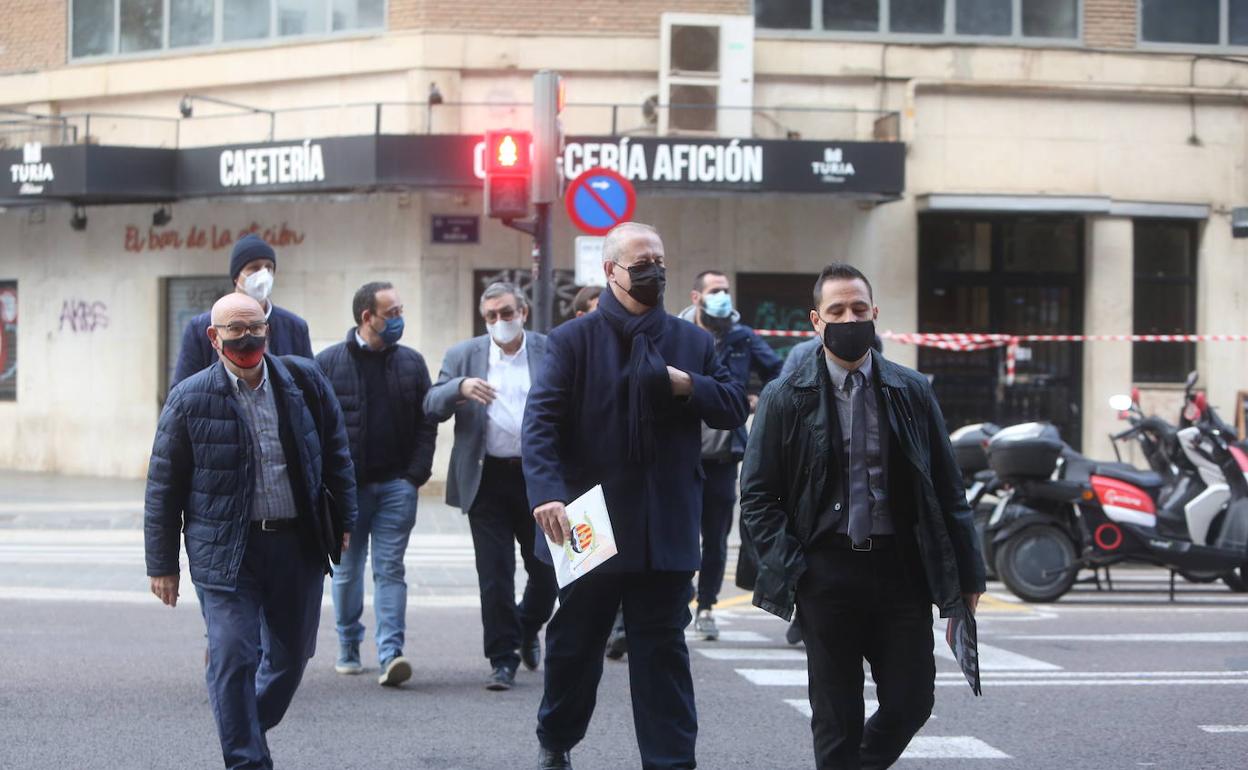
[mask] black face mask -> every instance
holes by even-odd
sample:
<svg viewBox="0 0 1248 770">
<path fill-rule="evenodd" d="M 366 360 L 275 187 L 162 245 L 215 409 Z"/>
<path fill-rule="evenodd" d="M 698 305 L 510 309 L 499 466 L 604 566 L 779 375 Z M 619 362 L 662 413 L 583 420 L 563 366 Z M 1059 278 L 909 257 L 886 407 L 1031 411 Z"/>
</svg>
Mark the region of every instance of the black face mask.
<svg viewBox="0 0 1248 770">
<path fill-rule="evenodd" d="M 664 268 L 654 263 L 647 263 L 628 267 L 627 271 L 630 277 L 630 287 L 627 291 L 628 295 L 647 307 L 656 307 L 662 300 L 666 281 Z"/>
<path fill-rule="evenodd" d="M 849 362 L 855 362 L 862 358 L 870 349 L 876 335 L 874 320 L 839 323 L 825 322 L 823 341 L 826 348 L 839 359 Z"/>
</svg>

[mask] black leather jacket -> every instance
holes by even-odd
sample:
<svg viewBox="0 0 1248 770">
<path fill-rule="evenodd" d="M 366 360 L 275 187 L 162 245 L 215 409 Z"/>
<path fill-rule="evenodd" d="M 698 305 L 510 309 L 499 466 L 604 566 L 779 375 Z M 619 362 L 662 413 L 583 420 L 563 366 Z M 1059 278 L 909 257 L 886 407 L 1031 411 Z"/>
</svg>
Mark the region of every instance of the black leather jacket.
<svg viewBox="0 0 1248 770">
<path fill-rule="evenodd" d="M 824 356 L 812 356 L 791 374 L 771 383 L 761 395 L 743 462 L 741 484 L 742 522 L 759 558 L 754 604 L 786 619 L 792 618 L 797 583 L 805 569 L 804 551 L 810 546 L 817 517 L 833 503 L 846 500 L 838 466 L 840 441 L 828 438 L 840 435 Z M 941 412 L 927 379 L 913 370 L 897 365 L 872 352 L 875 380 L 888 420 L 889 501 L 900 543 L 920 564 L 933 600 L 943 617 L 961 606 L 962 594 L 984 591 L 985 570 L 964 490 Z"/>
</svg>

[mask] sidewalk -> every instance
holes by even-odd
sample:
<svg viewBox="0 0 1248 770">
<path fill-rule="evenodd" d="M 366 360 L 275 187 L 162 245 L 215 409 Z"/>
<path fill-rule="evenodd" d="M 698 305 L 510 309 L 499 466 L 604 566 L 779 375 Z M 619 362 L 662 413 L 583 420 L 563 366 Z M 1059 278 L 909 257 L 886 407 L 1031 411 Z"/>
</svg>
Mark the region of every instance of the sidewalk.
<svg viewBox="0 0 1248 770">
<path fill-rule="evenodd" d="M 143 503 L 145 484 L 143 480 L 116 479 L 0 470 L 0 529 L 141 530 L 143 525 Z M 466 518 L 459 510 L 444 504 L 443 484 L 431 484 L 421 491 L 415 534 L 422 535 L 460 535 L 470 544 L 470 534 Z"/>
</svg>

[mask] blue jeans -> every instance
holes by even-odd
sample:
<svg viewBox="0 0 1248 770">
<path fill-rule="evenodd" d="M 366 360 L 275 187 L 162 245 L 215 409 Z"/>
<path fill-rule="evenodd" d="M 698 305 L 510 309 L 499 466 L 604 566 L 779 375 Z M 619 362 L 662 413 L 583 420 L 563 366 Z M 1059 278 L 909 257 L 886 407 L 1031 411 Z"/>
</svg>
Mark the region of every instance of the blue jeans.
<svg viewBox="0 0 1248 770">
<path fill-rule="evenodd" d="M 403 653 L 407 598 L 404 557 L 416 516 L 418 494 L 415 486 L 404 478 L 390 481 L 360 485 L 358 492 L 359 515 L 349 543 L 332 578 L 332 594 L 339 642 L 358 644 L 363 641 L 365 628 L 361 621 L 364 597 L 364 572 L 371 538 L 376 628 L 376 645 L 381 662 Z"/>
<path fill-rule="evenodd" d="M 226 768 L 233 770 L 261 770 L 273 767 L 265 734 L 281 721 L 301 680 L 307 663 L 314 653 L 323 589 L 323 568 L 321 562 L 309 553 L 298 532 L 260 533 L 252 531 L 249 536 L 237 579 L 236 590 L 204 589 L 202 606 L 208 634 L 209 662 L 205 674 Z"/>
</svg>

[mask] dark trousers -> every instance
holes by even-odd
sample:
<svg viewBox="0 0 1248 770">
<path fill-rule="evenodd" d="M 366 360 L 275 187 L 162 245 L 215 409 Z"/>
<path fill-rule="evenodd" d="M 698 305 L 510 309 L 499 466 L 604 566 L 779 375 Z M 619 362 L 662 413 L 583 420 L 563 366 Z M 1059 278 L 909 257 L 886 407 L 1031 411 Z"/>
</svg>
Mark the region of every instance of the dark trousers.
<svg viewBox="0 0 1248 770">
<path fill-rule="evenodd" d="M 931 601 L 921 583 L 911 578 L 918 565 L 905 565 L 898 550 L 859 552 L 828 547 L 805 554 L 808 568 L 798 585 L 797 606 L 806 646 L 815 758 L 819 770 L 870 770 L 891 767 L 929 717 L 934 701 L 934 667 Z M 869 661 L 880 708 L 864 727 L 863 658 Z"/>
<path fill-rule="evenodd" d="M 469 523 L 473 540 L 480 593 L 485 655 L 493 666 L 505 665 L 515 670 L 520 660 L 518 652 L 523 635 L 535 635 L 551 616 L 557 592 L 557 585 L 552 567 L 535 556 L 535 523 L 529 508 L 521 464 L 486 457 L 479 491 L 469 511 Z M 515 602 L 515 565 L 514 542 L 518 542 L 528 578 L 520 605 Z"/>
<path fill-rule="evenodd" d="M 702 466 L 706 476 L 703 488 L 703 500 L 701 520 L 701 542 L 702 552 L 701 567 L 697 580 L 697 609 L 707 609 L 716 604 L 725 573 L 728 550 L 728 539 L 732 524 L 732 515 L 737 496 L 737 465 L 735 461 L 725 462 L 703 461 Z"/>
<path fill-rule="evenodd" d="M 307 663 L 314 653 L 323 589 L 323 565 L 310 556 L 297 531 L 264 533 L 250 532 L 234 591 L 203 589 L 203 613 L 207 627 L 209 659 L 205 677 L 227 769 L 273 768 L 265 734 L 282 720 L 300 682 Z"/>
<path fill-rule="evenodd" d="M 697 721 L 689 658 L 683 631 L 691 619 L 689 608 L 692 572 L 590 573 L 560 591 L 560 607 L 547 629 L 545 689 L 538 716 L 537 735 L 542 746 L 555 751 L 569 751 L 584 737 L 595 706 L 597 690 L 603 669 L 605 645 L 621 602 L 628 641 L 628 660 L 634 722 L 643 769 L 694 768 Z"/>
</svg>

